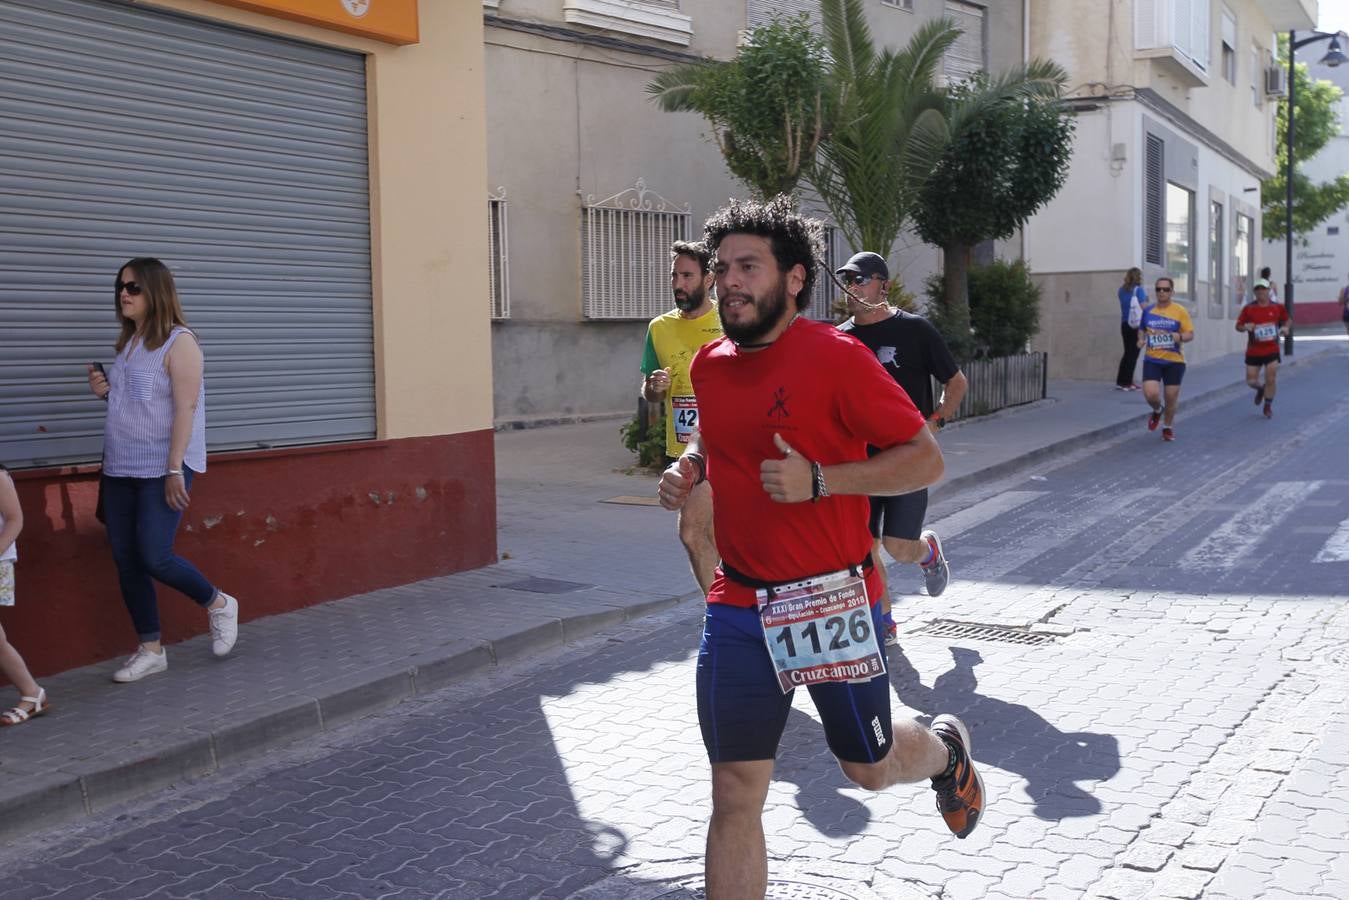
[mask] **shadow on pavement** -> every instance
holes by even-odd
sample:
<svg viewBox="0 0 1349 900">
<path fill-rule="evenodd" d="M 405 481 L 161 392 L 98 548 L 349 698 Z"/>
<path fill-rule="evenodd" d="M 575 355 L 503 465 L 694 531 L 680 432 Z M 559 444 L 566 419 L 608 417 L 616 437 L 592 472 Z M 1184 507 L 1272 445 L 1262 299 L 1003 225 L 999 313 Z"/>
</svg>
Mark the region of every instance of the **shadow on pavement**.
<svg viewBox="0 0 1349 900">
<path fill-rule="evenodd" d="M 1041 819 L 1054 820 L 1098 814 L 1102 809 L 1101 803 L 1077 782 L 1107 781 L 1121 770 L 1118 742 L 1114 735 L 1088 732 L 1065 733 L 1026 706 L 979 694 L 976 667 L 984 661 L 978 650 L 951 646 L 952 667 L 935 678 L 931 688 L 922 684 L 921 677 L 898 646 L 888 648 L 891 680 L 900 702 L 930 718 L 945 712 L 959 716 L 971 730 L 976 762 L 1018 774 L 1026 781 L 1025 791 L 1035 803 L 1034 814 Z"/>
</svg>

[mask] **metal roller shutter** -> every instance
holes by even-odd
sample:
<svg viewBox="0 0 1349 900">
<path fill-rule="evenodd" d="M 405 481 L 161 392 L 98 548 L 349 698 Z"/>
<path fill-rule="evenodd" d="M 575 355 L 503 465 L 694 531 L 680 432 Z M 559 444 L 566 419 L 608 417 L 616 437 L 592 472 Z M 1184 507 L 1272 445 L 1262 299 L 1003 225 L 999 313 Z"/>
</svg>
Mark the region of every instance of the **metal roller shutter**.
<svg viewBox="0 0 1349 900">
<path fill-rule="evenodd" d="M 159 256 L 174 272 L 189 324 L 198 332 L 206 355 L 208 442 L 211 449 L 291 445 L 374 437 L 375 423 L 365 66 L 362 56 L 110 0 L 0 0 L 5 39 L 0 61 L 0 461 L 21 466 L 95 460 L 100 456 L 103 406 L 87 392 L 85 362 L 110 362 L 117 332 L 111 287 L 121 263 L 134 256 Z"/>
</svg>

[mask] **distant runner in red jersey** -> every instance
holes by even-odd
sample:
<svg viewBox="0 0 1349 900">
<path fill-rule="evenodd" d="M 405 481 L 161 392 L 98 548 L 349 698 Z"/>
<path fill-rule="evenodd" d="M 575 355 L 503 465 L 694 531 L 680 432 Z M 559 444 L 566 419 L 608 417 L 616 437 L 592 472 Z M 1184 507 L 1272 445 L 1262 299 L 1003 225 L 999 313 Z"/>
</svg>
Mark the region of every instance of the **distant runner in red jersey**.
<svg viewBox="0 0 1349 900">
<path fill-rule="evenodd" d="M 969 835 L 982 816 L 984 788 L 971 760 L 969 731 L 956 716 L 939 715 L 928 729 L 911 720 L 890 721 L 891 688 L 881 646 L 880 582 L 871 557 L 868 496 L 908 493 L 933 483 L 944 471 L 940 451 L 914 404 L 864 345 L 827 324 L 802 319 L 822 256 L 821 224 L 796 215 L 790 199 L 781 195 L 766 203 L 735 202 L 714 214 L 705 226 L 706 246 L 714 253 L 719 316 L 726 336 L 704 346 L 692 362 L 691 376 L 700 411 L 700 430 L 659 480 L 659 500 L 666 509 L 680 509 L 696 482 L 711 481 L 714 495 L 714 533 L 722 561 L 709 594 L 697 668 L 698 719 L 712 769 L 712 815 L 707 839 L 706 884 L 708 898 L 764 897 L 767 887 L 767 857 L 762 815 L 795 686 L 806 686 L 821 717 L 827 742 L 846 777 L 871 791 L 930 778 L 946 825 L 960 838 Z"/>
<path fill-rule="evenodd" d="M 1272 419 L 1272 405 L 1276 392 L 1277 371 L 1281 360 L 1279 338 L 1287 334 L 1290 321 L 1285 306 L 1271 301 L 1269 282 L 1262 278 L 1254 283 L 1255 300 L 1241 309 L 1235 325 L 1236 330 L 1248 332 L 1248 344 L 1245 358 L 1246 382 L 1255 392 L 1254 404 L 1259 406 L 1263 405 L 1263 416 Z M 1260 380 L 1261 369 L 1264 369 L 1264 382 Z"/>
</svg>

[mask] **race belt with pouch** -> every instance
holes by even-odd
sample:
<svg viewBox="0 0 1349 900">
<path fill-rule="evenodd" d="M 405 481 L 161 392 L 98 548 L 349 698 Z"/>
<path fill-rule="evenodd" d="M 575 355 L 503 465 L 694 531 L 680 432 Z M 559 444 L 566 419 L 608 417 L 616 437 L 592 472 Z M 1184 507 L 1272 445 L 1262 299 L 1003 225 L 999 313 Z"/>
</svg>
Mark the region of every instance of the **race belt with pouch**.
<svg viewBox="0 0 1349 900">
<path fill-rule="evenodd" d="M 721 567 L 727 579 L 755 590 L 767 649 L 784 694 L 797 687 L 832 682 L 864 682 L 886 673 L 886 666 L 873 623 L 865 582 L 866 573 L 874 566 L 870 554 L 860 563 L 846 569 L 782 583 L 771 583 L 745 576 L 723 561 Z"/>
</svg>

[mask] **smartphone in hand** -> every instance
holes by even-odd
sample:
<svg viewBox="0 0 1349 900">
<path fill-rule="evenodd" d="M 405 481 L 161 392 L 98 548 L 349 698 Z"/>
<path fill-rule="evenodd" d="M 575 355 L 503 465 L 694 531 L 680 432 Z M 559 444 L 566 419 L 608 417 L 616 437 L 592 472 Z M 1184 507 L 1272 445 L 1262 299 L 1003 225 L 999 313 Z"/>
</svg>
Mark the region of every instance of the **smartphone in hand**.
<svg viewBox="0 0 1349 900">
<path fill-rule="evenodd" d="M 91 363 L 91 365 L 95 371 L 102 375 L 106 378 L 106 372 L 104 367 L 102 363 L 96 361 Z"/>
</svg>

